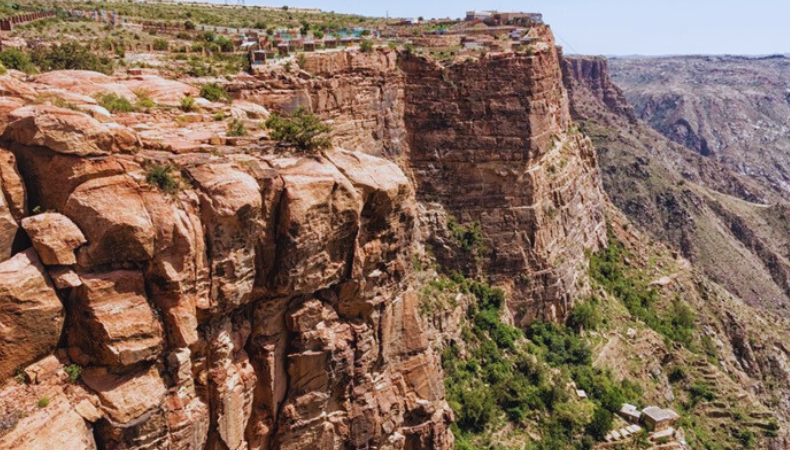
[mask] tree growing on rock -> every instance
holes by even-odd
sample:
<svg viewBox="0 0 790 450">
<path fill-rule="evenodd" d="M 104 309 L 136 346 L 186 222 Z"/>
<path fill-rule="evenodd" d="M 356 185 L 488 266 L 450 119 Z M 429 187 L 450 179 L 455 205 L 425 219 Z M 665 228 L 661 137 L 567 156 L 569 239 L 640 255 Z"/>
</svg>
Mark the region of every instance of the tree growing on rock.
<svg viewBox="0 0 790 450">
<path fill-rule="evenodd" d="M 305 108 L 301 107 L 290 115 L 282 115 L 275 113 L 270 116 L 265 123 L 265 126 L 271 130 L 270 136 L 274 139 L 293 146 L 302 151 L 309 152 L 314 152 L 331 146 L 331 138 L 327 135 L 331 130 L 330 126 L 322 122 L 318 116 L 308 112 Z"/>
</svg>

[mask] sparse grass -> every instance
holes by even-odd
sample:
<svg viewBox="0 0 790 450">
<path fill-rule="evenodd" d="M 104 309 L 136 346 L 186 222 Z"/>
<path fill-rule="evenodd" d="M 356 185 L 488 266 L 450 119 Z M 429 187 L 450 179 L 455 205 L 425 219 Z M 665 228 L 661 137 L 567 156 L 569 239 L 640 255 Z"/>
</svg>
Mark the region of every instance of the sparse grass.
<svg viewBox="0 0 790 450">
<path fill-rule="evenodd" d="M 243 121 L 239 119 L 233 119 L 228 125 L 227 136 L 236 137 L 244 136 L 248 134 L 248 132 Z"/>
<path fill-rule="evenodd" d="M 180 109 L 185 112 L 191 112 L 196 110 L 197 108 L 196 102 L 194 98 L 190 96 L 186 96 L 181 99 L 180 104 Z"/>
<path fill-rule="evenodd" d="M 112 113 L 125 113 L 134 112 L 136 109 L 134 105 L 125 98 L 114 93 L 98 94 L 97 99 L 100 105 Z"/>
<path fill-rule="evenodd" d="M 174 177 L 173 172 L 174 168 L 170 165 L 161 165 L 155 164 L 149 167 L 146 177 L 146 182 L 151 185 L 158 187 L 163 192 L 169 194 L 176 194 L 180 189 L 180 185 L 177 179 Z"/>
<path fill-rule="evenodd" d="M 76 364 L 72 364 L 64 367 L 64 371 L 68 374 L 70 382 L 74 383 L 80 379 L 82 371 L 82 367 Z"/>
</svg>

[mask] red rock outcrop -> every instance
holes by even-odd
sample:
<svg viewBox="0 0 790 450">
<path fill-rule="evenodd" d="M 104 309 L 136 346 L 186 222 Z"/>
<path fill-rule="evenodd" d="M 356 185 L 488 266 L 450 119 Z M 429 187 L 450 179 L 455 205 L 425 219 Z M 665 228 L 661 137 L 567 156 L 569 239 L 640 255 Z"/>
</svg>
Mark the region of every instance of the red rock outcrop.
<svg viewBox="0 0 790 450">
<path fill-rule="evenodd" d="M 53 350 L 59 341 L 61 363 L 82 366 L 81 391 L 64 390 L 72 405 L 65 414 L 83 417 L 70 436 L 83 437 L 80 426 L 91 431 L 98 448 L 123 449 L 165 448 L 290 449 L 386 448 L 393 449 L 450 449 L 452 416 L 445 401 L 439 359 L 424 337 L 416 297 L 408 284 L 410 247 L 414 239 L 414 193 L 406 176 L 393 162 L 336 148 L 314 156 L 283 155 L 173 156 L 167 160 L 183 183 L 179 191 L 168 195 L 145 183 L 145 159 L 162 157 L 151 151 L 135 157 L 118 154 L 96 157 L 68 154 L 43 147 L 14 144 L 12 150 L 33 203 L 54 211 L 21 218 L 34 247 L 0 265 L 12 264 L 41 252 L 48 267 L 35 266 L 57 308 L 46 313 L 59 319 L 51 331 L 38 325 L 36 339 L 28 339 L 8 361 L 5 376 Z M 32 435 L 35 423 L 19 422 L 14 434 L 41 445 Z M 66 330 L 60 340 L 64 311 L 46 275 L 48 271 L 66 307 Z M 9 298 L 24 297 L 17 283 L 7 286 Z M 29 310 L 21 317 L 35 317 Z"/>
<path fill-rule="evenodd" d="M 19 254 L 0 264 L 0 343 L 0 379 L 5 379 L 13 375 L 16 370 L 29 364 L 53 351 L 60 337 L 64 319 L 63 307 L 36 253 L 31 249 Z"/>
<path fill-rule="evenodd" d="M 539 28 L 540 39 L 531 53 L 510 53 L 490 54 L 477 61 L 469 61 L 448 67 L 417 56 L 405 57 L 400 66 L 405 74 L 405 121 L 408 132 L 408 163 L 414 174 L 419 199 L 440 202 L 462 225 L 479 221 L 484 239 L 480 253 L 483 270 L 497 282 L 509 288 L 513 295 L 509 305 L 518 323 L 526 323 L 537 317 L 552 320 L 563 319 L 571 306 L 581 280 L 585 278 L 584 251 L 596 249 L 606 240 L 602 207 L 604 199 L 594 150 L 589 140 L 572 126 L 566 93 L 559 68 L 559 56 L 549 28 Z M 456 251 L 445 263 L 452 266 L 457 259 Z"/>
<path fill-rule="evenodd" d="M 533 53 L 494 55 L 449 67 L 384 49 L 308 55 L 300 76 L 262 77 L 239 76 L 228 86 L 238 100 L 232 105 L 207 105 L 257 125 L 254 137 L 232 138 L 208 114 L 161 112 L 145 124 L 134 114 L 101 114 L 102 120 L 51 105 L 9 106 L 0 159 L 3 200 L 0 245 L 10 259 L 0 264 L 0 324 L 12 323 L 29 337 L 21 342 L 1 328 L 12 354 L 0 363 L 4 378 L 27 365 L 33 393 L 52 391 L 61 418 L 71 429 L 67 442 L 93 448 L 140 450 L 153 448 L 254 450 L 321 449 L 450 450 L 452 413 L 445 401 L 441 364 L 420 311 L 420 294 L 412 273 L 412 253 L 424 223 L 439 256 L 470 262 L 513 293 L 510 306 L 519 321 L 563 318 L 581 282 L 584 250 L 594 250 L 605 237 L 597 168 L 589 141 L 572 127 L 553 40 L 547 27 Z M 291 110 L 304 104 L 333 122 L 337 142 L 357 152 L 334 148 L 309 156 L 278 151 L 257 126 L 272 110 Z M 31 93 L 63 90 L 77 96 L 113 92 L 134 100 L 134 89 L 152 91 L 164 103 L 195 89 L 160 78 L 125 79 L 78 71 L 61 71 L 36 76 Z M 447 213 L 464 223 L 480 221 L 485 248 L 476 260 L 446 233 Z M 48 432 L 36 437 L 43 412 L 0 439 L 37 448 L 47 447 Z M 31 95 L 12 82 L 8 91 L 27 104 Z M 82 368 L 82 379 L 68 386 L 66 369 Z"/>
</svg>

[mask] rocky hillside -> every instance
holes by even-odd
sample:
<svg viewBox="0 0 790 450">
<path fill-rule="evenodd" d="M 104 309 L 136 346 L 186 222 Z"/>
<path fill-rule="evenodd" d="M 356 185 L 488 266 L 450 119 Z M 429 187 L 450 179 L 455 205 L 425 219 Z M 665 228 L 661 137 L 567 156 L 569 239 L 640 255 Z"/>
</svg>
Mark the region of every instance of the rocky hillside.
<svg viewBox="0 0 790 450">
<path fill-rule="evenodd" d="M 9 69 L 0 82 L 0 449 L 200 449 L 223 450 L 380 449 L 391 450 L 629 448 L 682 449 L 685 441 L 697 448 L 787 448 L 788 319 L 782 315 L 790 284 L 781 198 L 775 192 L 719 163 L 669 141 L 643 123 L 610 79 L 603 59 L 563 59 L 548 26 L 534 24 L 529 47 L 441 61 L 407 48 L 338 49 L 304 53 L 259 66 L 252 74 L 189 76 L 163 68 L 47 71 L 28 74 Z M 630 440 L 603 441 L 629 425 L 614 415 L 624 402 L 675 408 L 681 414 L 675 432 L 662 439 L 640 432 Z"/>
<path fill-rule="evenodd" d="M 269 114 L 262 107 L 243 102 L 202 104 L 202 112 L 183 113 L 177 107 L 154 113 L 109 114 L 90 95 L 107 91 L 134 100 L 133 88 L 146 87 L 151 100 L 166 106 L 173 92 L 198 92 L 191 86 L 153 76 L 113 78 L 86 72 L 52 72 L 24 81 L 14 75 L 0 77 L 3 93 L 2 213 L 3 217 L 0 311 L 4 328 L 0 377 L 26 380 L 29 384 L 8 383 L 3 392 L 1 448 L 37 448 L 57 442 L 64 448 L 260 448 L 298 449 L 335 448 L 346 442 L 358 448 L 449 448 L 453 440 L 446 429 L 452 415 L 445 403 L 439 360 L 428 345 L 417 310 L 417 296 L 409 280 L 416 209 L 413 188 L 401 170 L 389 161 L 336 148 L 315 157 L 271 151 L 259 133 L 236 139 L 217 129 L 211 116 L 219 112 L 236 117 L 251 129 Z M 48 96 L 74 104 L 73 110 L 53 105 Z M 188 148 L 191 137 L 199 148 Z"/>
<path fill-rule="evenodd" d="M 754 405 L 765 410 L 775 407 L 781 417 L 787 417 L 783 379 L 788 375 L 783 362 L 788 355 L 783 345 L 787 299 L 783 273 L 785 229 L 781 222 L 770 218 L 783 216 L 787 208 L 780 196 L 775 196 L 758 181 L 731 170 L 725 165 L 668 139 L 633 114 L 621 90 L 611 81 L 606 59 L 593 57 L 568 57 L 562 61 L 574 117 L 591 137 L 598 151 L 604 187 L 612 201 L 633 223 L 690 260 L 693 265 L 669 270 L 666 278 L 653 278 L 660 291 L 673 290 L 692 306 L 706 336 L 718 344 L 714 351 L 704 351 L 720 360 L 716 368 L 694 363 L 692 354 L 683 356 L 669 349 L 672 359 L 680 358 L 692 367 L 703 368 L 693 376 L 705 383 L 717 380 L 718 398 L 743 395 L 726 390 L 746 388 L 757 394 Z M 620 239 L 642 256 L 644 267 L 662 267 L 647 237 Z M 708 429 L 709 423 L 694 432 L 701 443 L 728 440 L 727 436 Z M 725 427 L 743 428 L 730 420 L 735 417 L 709 411 L 697 413 L 724 419 Z M 769 448 L 783 448 L 783 440 L 762 444 Z M 668 382 L 672 396 L 677 395 L 677 387 Z M 724 379 L 735 381 L 728 387 L 720 382 Z"/>
<path fill-rule="evenodd" d="M 713 158 L 704 156 L 665 137 L 621 106 L 627 104 L 625 97 L 609 77 L 606 61 L 600 58 L 568 58 L 565 64 L 567 81 L 571 87 L 574 115 L 582 122 L 598 148 L 605 187 L 611 199 L 634 221 L 661 239 L 670 243 L 711 277 L 748 302 L 784 312 L 790 293 L 788 281 L 790 255 L 785 244 L 787 229 L 783 219 L 789 209 L 785 198 L 764 185 L 762 178 L 748 176 Z M 613 103 L 601 95 L 601 85 L 609 86 L 609 98 L 620 98 Z"/>
<path fill-rule="evenodd" d="M 615 59 L 611 61 L 613 79 L 624 91 L 627 99 L 633 105 L 637 115 L 670 139 L 724 164 L 728 168 L 757 180 L 773 191 L 785 194 L 790 188 L 790 140 L 787 136 L 787 118 L 790 113 L 789 91 L 790 59 L 783 56 L 756 58 L 729 56 L 702 56 L 635 59 Z"/>
</svg>

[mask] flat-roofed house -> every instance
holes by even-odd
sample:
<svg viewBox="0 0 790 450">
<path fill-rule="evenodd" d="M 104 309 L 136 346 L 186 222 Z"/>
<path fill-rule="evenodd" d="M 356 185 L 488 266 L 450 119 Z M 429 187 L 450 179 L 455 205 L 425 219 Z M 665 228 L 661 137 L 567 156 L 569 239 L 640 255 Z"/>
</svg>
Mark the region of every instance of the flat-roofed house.
<svg viewBox="0 0 790 450">
<path fill-rule="evenodd" d="M 648 429 L 654 432 L 661 432 L 667 430 L 672 427 L 679 418 L 679 415 L 674 411 L 670 409 L 663 409 L 655 406 L 651 406 L 642 410 L 642 419 Z"/>
<path fill-rule="evenodd" d="M 636 406 L 631 404 L 624 403 L 618 412 L 618 415 L 627 421 L 633 423 L 639 423 L 642 413 L 638 410 Z"/>
</svg>

